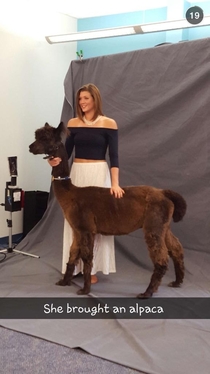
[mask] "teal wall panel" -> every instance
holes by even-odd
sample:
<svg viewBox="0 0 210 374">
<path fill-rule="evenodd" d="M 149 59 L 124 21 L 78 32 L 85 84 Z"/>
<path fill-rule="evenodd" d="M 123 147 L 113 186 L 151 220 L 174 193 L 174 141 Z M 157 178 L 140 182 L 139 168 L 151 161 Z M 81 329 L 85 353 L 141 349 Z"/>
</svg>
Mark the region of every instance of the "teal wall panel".
<svg viewBox="0 0 210 374">
<path fill-rule="evenodd" d="M 141 49 L 153 47 L 159 44 L 166 43 L 175 43 L 187 40 L 191 40 L 210 37 L 210 26 L 205 26 L 201 27 L 181 30 L 176 30 L 164 32 L 159 32 L 142 35 L 135 35 L 120 37 L 109 38 L 81 41 L 77 43 L 77 51 L 83 50 L 84 59 L 85 58 L 95 57 L 105 55 L 126 52 Z M 168 3 L 168 7 L 152 9 L 141 11 L 97 17 L 85 18 L 78 19 L 78 31 L 84 31 L 125 26 L 164 21 L 168 19 L 177 19 L 184 18 L 187 10 L 191 7 L 198 6 L 202 8 L 204 12 L 204 15 L 210 15 L 210 1 L 197 3 L 184 0 L 179 4 L 169 0 Z"/>
<path fill-rule="evenodd" d="M 129 51 L 151 47 L 164 41 L 165 41 L 165 32 L 158 33 L 141 35 L 134 35 L 122 37 L 118 37 L 84 41 L 78 42 L 78 51 L 83 49 L 84 58 L 94 57 L 104 55 Z M 139 24 L 163 21 L 167 19 L 167 8 L 161 8 L 159 9 L 142 11 L 108 16 L 88 18 L 78 20 L 78 31 L 82 31 L 109 28 L 121 26 L 137 25 Z"/>
</svg>

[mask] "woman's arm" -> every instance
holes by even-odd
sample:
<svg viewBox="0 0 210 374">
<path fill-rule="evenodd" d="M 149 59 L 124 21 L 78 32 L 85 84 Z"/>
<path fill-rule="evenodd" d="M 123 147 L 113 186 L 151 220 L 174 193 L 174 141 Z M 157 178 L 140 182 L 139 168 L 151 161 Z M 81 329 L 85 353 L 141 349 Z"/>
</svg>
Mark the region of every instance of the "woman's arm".
<svg viewBox="0 0 210 374">
<path fill-rule="evenodd" d="M 108 136 L 109 152 L 110 164 L 111 182 L 111 186 L 110 193 L 116 197 L 117 198 L 122 198 L 124 193 L 125 193 L 123 189 L 119 186 L 119 171 L 118 150 L 118 129 L 117 124 L 113 119 L 107 118 L 106 119 L 106 126 L 108 130 Z"/>
<path fill-rule="evenodd" d="M 124 191 L 119 185 L 119 168 L 115 167 L 113 167 L 110 169 L 111 175 L 111 187 L 110 191 L 112 195 L 113 195 L 117 198 L 122 198 L 124 193 Z"/>
</svg>

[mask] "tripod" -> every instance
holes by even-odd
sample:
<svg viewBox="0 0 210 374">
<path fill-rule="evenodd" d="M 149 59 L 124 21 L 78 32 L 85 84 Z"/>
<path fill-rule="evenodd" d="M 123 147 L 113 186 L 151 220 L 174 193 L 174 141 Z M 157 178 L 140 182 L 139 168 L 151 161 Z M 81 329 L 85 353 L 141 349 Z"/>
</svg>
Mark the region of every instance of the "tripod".
<svg viewBox="0 0 210 374">
<path fill-rule="evenodd" d="M 5 207 L 5 211 L 9 211 L 10 215 L 10 219 L 7 219 L 7 225 L 9 229 L 9 244 L 8 248 L 0 250 L 0 253 L 13 253 L 13 252 L 32 257 L 36 258 L 40 258 L 40 256 L 39 256 L 25 252 L 14 249 L 13 245 L 12 244 L 12 212 L 21 210 L 21 189 L 20 189 L 13 185 L 16 184 L 16 177 L 11 177 L 11 182 L 7 182 L 6 184 L 5 195 L 5 203 L 0 204 Z"/>
<path fill-rule="evenodd" d="M 40 256 L 28 253 L 18 250 L 17 250 L 13 248 L 12 239 L 12 211 L 10 211 L 10 219 L 7 219 L 7 225 L 9 229 L 9 244 L 8 248 L 0 250 L 0 253 L 13 253 L 13 252 L 28 256 L 36 258 L 40 258 Z"/>
</svg>

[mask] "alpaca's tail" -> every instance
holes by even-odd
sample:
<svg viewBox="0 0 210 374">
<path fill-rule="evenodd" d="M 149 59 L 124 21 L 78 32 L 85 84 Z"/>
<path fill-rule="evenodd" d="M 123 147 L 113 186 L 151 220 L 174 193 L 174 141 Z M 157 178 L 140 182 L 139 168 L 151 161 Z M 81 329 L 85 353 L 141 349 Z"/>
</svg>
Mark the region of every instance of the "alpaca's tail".
<svg viewBox="0 0 210 374">
<path fill-rule="evenodd" d="M 179 194 L 171 190 L 163 190 L 163 192 L 164 196 L 171 200 L 173 202 L 174 206 L 173 221 L 175 222 L 179 222 L 184 216 L 186 212 L 187 206 L 186 202 L 183 197 Z"/>
</svg>

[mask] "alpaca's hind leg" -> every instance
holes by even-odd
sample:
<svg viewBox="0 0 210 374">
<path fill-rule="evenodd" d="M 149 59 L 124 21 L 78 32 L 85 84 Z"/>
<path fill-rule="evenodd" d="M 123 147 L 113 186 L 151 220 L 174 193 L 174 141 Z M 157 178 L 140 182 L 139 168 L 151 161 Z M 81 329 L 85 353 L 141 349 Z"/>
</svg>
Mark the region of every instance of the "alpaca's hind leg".
<svg viewBox="0 0 210 374">
<path fill-rule="evenodd" d="M 166 244 L 168 248 L 169 254 L 169 255 L 172 259 L 174 265 L 175 273 L 175 281 L 169 283 L 170 288 L 171 287 L 178 287 L 182 284 L 184 277 L 184 259 L 183 248 L 177 237 L 175 237 L 169 229 L 166 234 Z"/>
<path fill-rule="evenodd" d="M 168 265 L 168 252 L 167 248 L 165 244 L 164 236 L 164 232 L 163 231 L 161 235 L 155 234 L 155 232 L 146 232 L 145 235 L 145 240 L 147 244 L 150 256 L 151 259 L 154 265 L 154 268 L 152 276 L 149 285 L 144 293 L 137 296 L 139 298 L 147 298 L 152 296 L 154 292 L 156 292 L 160 284 L 162 279 L 166 272 Z"/>
<path fill-rule="evenodd" d="M 83 261 L 84 265 L 84 271 L 83 269 L 84 275 L 84 287 L 77 292 L 77 294 L 81 295 L 82 294 L 87 294 L 90 292 L 91 286 L 91 273 L 93 257 L 94 236 L 94 235 L 90 233 L 86 233 L 82 236 L 81 245 L 81 257 Z"/>
<path fill-rule="evenodd" d="M 152 296 L 154 292 L 156 292 L 162 280 L 162 279 L 166 272 L 168 267 L 168 263 L 167 258 L 163 258 L 160 264 L 159 262 L 155 260 L 154 263 L 154 268 L 153 272 L 149 285 L 144 293 L 141 293 L 137 295 L 137 298 L 148 298 Z M 158 251 L 160 250 L 159 248 Z"/>
<path fill-rule="evenodd" d="M 147 298 L 152 296 L 154 292 L 156 292 L 166 271 L 168 267 L 168 251 L 165 240 L 165 236 L 168 228 L 173 210 L 170 206 L 158 203 L 159 204 L 152 204 L 150 210 L 148 207 L 146 217 L 144 223 L 143 228 L 145 239 L 149 252 L 150 257 L 154 265 L 154 269 L 149 285 L 144 293 L 138 295 L 137 298 Z"/>
<path fill-rule="evenodd" d="M 73 275 L 74 270 L 77 263 L 80 257 L 80 237 L 79 233 L 75 233 L 74 231 L 73 238 L 73 242 L 70 248 L 70 253 L 69 262 L 68 262 L 66 267 L 66 271 L 63 278 L 59 280 L 56 284 L 57 285 L 62 286 L 71 285 L 71 282 Z"/>
</svg>

